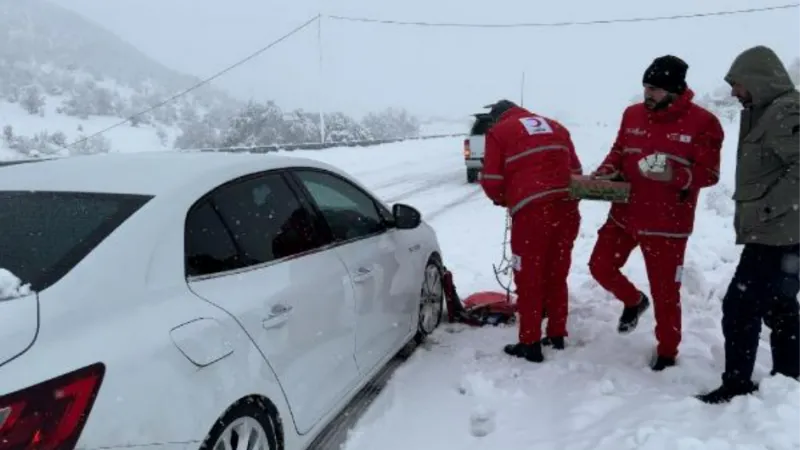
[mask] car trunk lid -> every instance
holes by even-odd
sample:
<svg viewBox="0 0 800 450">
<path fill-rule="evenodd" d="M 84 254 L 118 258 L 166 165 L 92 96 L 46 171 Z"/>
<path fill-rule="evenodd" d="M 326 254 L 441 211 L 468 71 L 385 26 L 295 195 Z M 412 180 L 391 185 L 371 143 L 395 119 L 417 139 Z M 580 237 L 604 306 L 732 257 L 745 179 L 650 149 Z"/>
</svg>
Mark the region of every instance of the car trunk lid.
<svg viewBox="0 0 800 450">
<path fill-rule="evenodd" d="M 0 367 L 23 354 L 31 348 L 35 341 L 38 334 L 39 324 L 39 305 L 37 293 L 29 291 L 28 286 L 23 286 L 15 276 L 5 269 L 0 269 Z"/>
</svg>

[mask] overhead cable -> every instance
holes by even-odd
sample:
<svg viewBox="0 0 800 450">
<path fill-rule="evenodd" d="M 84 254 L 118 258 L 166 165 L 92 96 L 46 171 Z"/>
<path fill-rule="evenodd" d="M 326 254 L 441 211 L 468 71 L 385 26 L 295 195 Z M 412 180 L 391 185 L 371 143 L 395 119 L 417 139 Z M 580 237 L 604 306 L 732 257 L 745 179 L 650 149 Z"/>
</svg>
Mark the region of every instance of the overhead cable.
<svg viewBox="0 0 800 450">
<path fill-rule="evenodd" d="M 583 26 L 643 22 L 675 20 L 682 20 L 698 18 L 721 16 L 739 15 L 786 9 L 797 8 L 800 4 L 787 4 L 773 6 L 733 10 L 661 16 L 607 19 L 580 21 L 546 22 L 536 23 L 532 22 L 524 23 L 470 23 L 411 21 L 407 21 L 336 15 L 323 16 L 334 20 L 392 25 L 431 27 L 464 28 L 520 28 L 553 27 Z"/>
</svg>

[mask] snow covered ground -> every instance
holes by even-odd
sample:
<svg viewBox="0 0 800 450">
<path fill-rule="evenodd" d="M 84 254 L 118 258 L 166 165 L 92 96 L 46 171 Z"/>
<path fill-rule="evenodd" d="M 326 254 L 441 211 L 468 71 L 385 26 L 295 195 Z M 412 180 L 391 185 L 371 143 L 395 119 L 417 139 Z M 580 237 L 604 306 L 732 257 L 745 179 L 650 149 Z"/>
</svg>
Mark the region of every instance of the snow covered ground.
<svg viewBox="0 0 800 450">
<path fill-rule="evenodd" d="M 759 394 L 721 406 L 703 405 L 691 396 L 717 385 L 724 363 L 720 325 L 720 302 L 741 250 L 733 244 L 731 189 L 734 171 L 737 124 L 728 127 L 721 184 L 702 193 L 694 233 L 689 245 L 682 298 L 684 329 L 679 365 L 657 374 L 647 368 L 654 346 L 652 310 L 648 311 L 636 332 L 623 338 L 614 331 L 621 306 L 590 278 L 587 263 L 598 229 L 605 219 L 608 205 L 586 201 L 581 207 L 584 222 L 572 257 L 569 349 L 560 353 L 547 352 L 547 362 L 537 365 L 515 360 L 502 353 L 502 346 L 516 339 L 516 327 L 474 329 L 446 324 L 397 372 L 344 445 L 345 450 L 585 449 L 589 450 L 800 449 L 800 383 L 767 376 L 771 366 L 767 329 L 763 333 L 755 379 L 764 378 Z M 466 185 L 459 138 L 453 138 L 361 148 L 295 153 L 333 163 L 354 174 L 386 200 L 407 202 L 419 208 L 438 233 L 447 266 L 453 270 L 459 292 L 465 295 L 478 290 L 497 289 L 491 265 L 500 261 L 505 212 L 487 201 L 477 185 Z M 610 128 L 578 127 L 572 131 L 585 168 L 591 171 L 605 155 L 616 131 Z M 643 290 L 649 289 L 640 252 L 634 252 L 625 270 Z"/>
</svg>

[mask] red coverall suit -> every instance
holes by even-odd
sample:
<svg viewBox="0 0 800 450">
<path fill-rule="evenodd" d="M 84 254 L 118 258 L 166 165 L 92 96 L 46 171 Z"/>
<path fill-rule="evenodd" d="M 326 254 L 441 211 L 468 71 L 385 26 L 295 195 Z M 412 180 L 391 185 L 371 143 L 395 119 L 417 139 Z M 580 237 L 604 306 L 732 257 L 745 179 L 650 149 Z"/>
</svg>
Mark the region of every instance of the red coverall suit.
<svg viewBox="0 0 800 450">
<path fill-rule="evenodd" d="M 583 173 L 569 131 L 558 122 L 532 113 L 520 107 L 513 107 L 502 114 L 496 124 L 486 134 L 484 165 L 480 183 L 487 196 L 496 204 L 506 207 L 511 215 L 511 246 L 519 317 L 519 343 L 541 345 L 542 309 L 546 307 L 548 314 L 547 337 L 566 337 L 568 307 L 567 277 L 571 264 L 571 252 L 578 233 L 580 221 L 578 202 L 569 198 L 569 186 L 572 173 Z"/>
<path fill-rule="evenodd" d="M 648 304 L 649 300 L 620 271 L 635 248 L 641 247 L 653 299 L 658 356 L 674 363 L 681 338 L 681 324 L 680 289 L 684 256 L 688 238 L 692 234 L 699 189 L 717 184 L 719 177 L 720 151 L 724 135 L 719 121 L 713 114 L 692 102 L 693 92 L 687 88 L 667 109 L 650 111 L 641 103 L 629 107 L 625 110 L 615 143 L 600 167 L 594 174 L 598 178 L 620 177 L 631 184 L 631 195 L 627 204 L 614 203 L 611 207 L 607 221 L 598 232 L 598 238 L 589 262 L 591 274 L 600 285 L 621 300 L 628 309 Z M 660 164 L 671 174 L 668 180 L 654 180 L 641 170 L 649 164 Z M 629 332 L 621 324 L 619 332 Z M 635 320 L 629 327 L 635 327 Z"/>
</svg>

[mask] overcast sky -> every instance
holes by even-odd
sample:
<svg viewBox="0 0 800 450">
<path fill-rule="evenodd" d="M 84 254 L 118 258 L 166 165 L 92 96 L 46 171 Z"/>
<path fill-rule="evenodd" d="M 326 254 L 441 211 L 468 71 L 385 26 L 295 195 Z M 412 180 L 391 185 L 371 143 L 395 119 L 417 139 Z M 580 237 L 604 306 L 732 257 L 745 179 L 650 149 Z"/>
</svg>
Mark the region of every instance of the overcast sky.
<svg viewBox="0 0 800 450">
<path fill-rule="evenodd" d="M 324 20 L 322 25 L 323 65 L 320 74 L 316 26 L 307 29 L 219 80 L 217 84 L 240 96 L 275 100 L 281 107 L 334 110 L 357 114 L 390 106 L 403 106 L 417 113 L 465 116 L 498 97 L 520 98 L 521 72 L 526 72 L 525 105 L 544 113 L 569 113 L 575 117 L 616 117 L 631 97 L 640 91 L 642 73 L 653 58 L 668 52 L 683 57 L 689 64 L 689 84 L 700 92 L 718 87 L 734 56 L 747 47 L 759 44 L 771 46 L 787 61 L 800 55 L 800 13 L 797 8 L 760 13 L 673 21 L 514 29 L 464 29 L 383 25 Z M 100 23 L 157 60 L 177 70 L 205 77 L 254 51 L 318 13 L 401 20 L 492 23 L 580 21 L 706 12 L 784 4 L 790 0 L 674 0 L 667 2 L 632 0 L 563 0 L 548 2 L 525 0 L 403 0 L 61 0 L 51 0 Z"/>
</svg>

